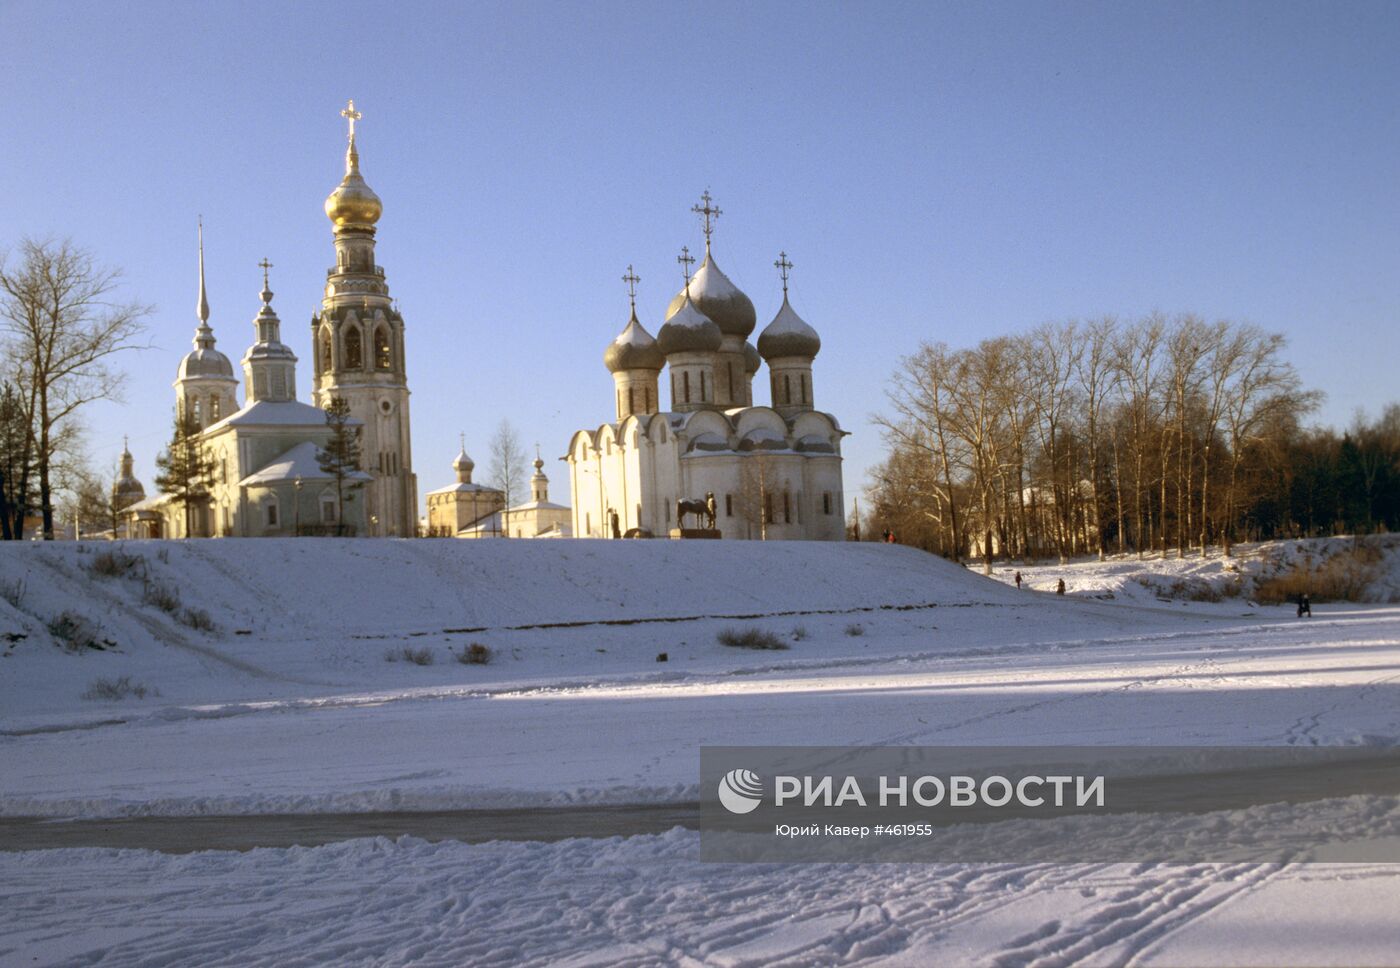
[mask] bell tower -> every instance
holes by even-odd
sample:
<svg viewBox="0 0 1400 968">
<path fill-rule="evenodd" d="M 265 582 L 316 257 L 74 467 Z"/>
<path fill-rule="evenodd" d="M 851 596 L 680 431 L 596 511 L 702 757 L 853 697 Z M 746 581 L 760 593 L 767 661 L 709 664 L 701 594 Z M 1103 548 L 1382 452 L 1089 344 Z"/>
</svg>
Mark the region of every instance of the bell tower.
<svg viewBox="0 0 1400 968">
<path fill-rule="evenodd" d="M 325 408 L 335 396 L 346 400 L 354 417 L 362 422 L 361 467 L 373 477 L 363 491 L 366 520 L 370 535 L 413 537 L 417 527 L 416 477 L 412 471 L 409 402 L 404 353 L 404 321 L 390 298 L 383 268 L 375 264 L 375 226 L 382 213 L 382 203 L 360 174 L 355 125 L 362 116 L 351 100 L 341 113 L 349 126 L 344 179 L 325 201 L 325 215 L 332 221 L 337 264 L 328 271 L 321 312 L 312 317 L 315 405 Z"/>
</svg>

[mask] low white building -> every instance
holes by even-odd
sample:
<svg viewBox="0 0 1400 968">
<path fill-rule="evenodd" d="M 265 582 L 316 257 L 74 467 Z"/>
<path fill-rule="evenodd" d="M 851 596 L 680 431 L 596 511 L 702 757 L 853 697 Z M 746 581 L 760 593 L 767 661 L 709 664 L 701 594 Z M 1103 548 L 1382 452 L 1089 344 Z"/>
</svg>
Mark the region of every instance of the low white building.
<svg viewBox="0 0 1400 968">
<path fill-rule="evenodd" d="M 568 451 L 573 533 L 576 537 L 665 536 L 678 525 L 678 501 L 703 502 L 712 494 L 717 511 L 715 525 L 724 539 L 845 540 L 840 427 L 834 416 L 816 409 L 812 365 L 821 345 L 817 332 L 797 315 L 787 296 L 787 257 L 779 256 L 784 288 L 781 306 L 754 346 L 747 339 L 757 326 L 753 303 L 718 269 L 709 246 L 713 210 L 708 195 L 696 210 L 705 217 L 706 253 L 701 267 L 672 301 L 656 339 L 637 320 L 633 274 L 624 277 L 632 290 L 632 313 L 625 327 L 604 353 L 604 362 L 614 377 L 615 420 L 574 434 Z M 753 379 L 766 361 L 772 406 L 753 405 Z M 662 410 L 658 388 L 662 370 L 667 370 L 670 410 Z M 687 518 L 686 527 L 704 527 L 703 522 Z"/>
</svg>

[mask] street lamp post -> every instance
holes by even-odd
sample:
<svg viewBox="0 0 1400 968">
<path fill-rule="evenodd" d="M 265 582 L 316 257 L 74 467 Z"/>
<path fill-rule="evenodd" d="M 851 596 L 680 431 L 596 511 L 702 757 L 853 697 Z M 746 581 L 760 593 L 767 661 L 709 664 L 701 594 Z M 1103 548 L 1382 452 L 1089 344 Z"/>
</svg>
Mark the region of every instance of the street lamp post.
<svg viewBox="0 0 1400 968">
<path fill-rule="evenodd" d="M 294 504 L 294 536 L 300 536 L 300 517 L 301 495 L 304 481 L 299 475 L 294 481 L 294 489 L 295 493 Z"/>
</svg>

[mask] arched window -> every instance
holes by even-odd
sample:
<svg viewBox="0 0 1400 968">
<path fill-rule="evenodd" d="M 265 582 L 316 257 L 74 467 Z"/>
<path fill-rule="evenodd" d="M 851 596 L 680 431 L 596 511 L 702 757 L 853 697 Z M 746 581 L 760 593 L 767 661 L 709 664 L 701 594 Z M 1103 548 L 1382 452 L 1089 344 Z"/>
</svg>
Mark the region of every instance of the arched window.
<svg viewBox="0 0 1400 968">
<path fill-rule="evenodd" d="M 320 343 L 320 354 L 319 367 L 321 373 L 332 369 L 332 343 L 330 333 L 328 329 L 323 329 L 321 334 Z"/>
<path fill-rule="evenodd" d="M 804 404 L 810 404 L 811 400 L 809 395 L 806 374 L 801 374 L 800 377 L 801 392 L 802 396 L 800 402 Z"/>
<path fill-rule="evenodd" d="M 683 399 L 686 404 L 691 403 L 691 395 L 689 373 L 690 372 L 686 371 L 682 373 L 683 387 Z"/>
<path fill-rule="evenodd" d="M 193 419 L 196 425 L 203 427 L 201 400 L 196 396 L 193 400 Z"/>
<path fill-rule="evenodd" d="M 221 413 L 220 398 L 216 395 L 212 395 L 210 399 L 210 407 L 209 409 L 211 422 L 217 422 L 221 417 Z"/>
<path fill-rule="evenodd" d="M 783 403 L 792 403 L 791 397 L 790 374 L 784 374 L 783 381 Z"/>
<path fill-rule="evenodd" d="M 346 369 L 359 369 L 363 367 L 362 338 L 358 328 L 351 326 L 346 334 L 345 341 Z"/>
<path fill-rule="evenodd" d="M 391 366 L 391 354 L 388 328 L 381 324 L 376 330 L 374 339 L 375 349 L 375 364 L 377 370 L 389 370 Z"/>
</svg>

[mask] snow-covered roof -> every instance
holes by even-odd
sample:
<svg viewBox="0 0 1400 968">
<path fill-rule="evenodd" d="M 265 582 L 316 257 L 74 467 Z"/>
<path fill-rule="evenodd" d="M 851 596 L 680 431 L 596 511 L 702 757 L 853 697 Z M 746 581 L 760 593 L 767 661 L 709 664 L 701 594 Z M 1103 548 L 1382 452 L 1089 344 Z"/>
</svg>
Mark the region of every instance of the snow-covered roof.
<svg viewBox="0 0 1400 968">
<path fill-rule="evenodd" d="M 492 492 L 497 490 L 486 485 L 474 483 L 463 483 L 459 482 L 427 492 L 427 494 L 432 495 L 450 493 Z"/>
<path fill-rule="evenodd" d="M 268 401 L 264 400 L 245 405 L 242 409 L 207 428 L 205 433 L 231 426 L 315 426 L 324 428 L 326 424 L 326 412 L 321 409 L 295 400 L 285 401 Z M 357 425 L 361 422 L 352 417 L 347 420 L 348 425 Z"/>
<path fill-rule="evenodd" d="M 317 455 L 319 449 L 314 442 L 306 441 L 294 446 L 263 468 L 240 481 L 240 486 L 269 486 L 299 479 L 306 481 L 321 481 L 334 479 L 334 475 L 321 470 Z M 346 477 L 352 480 L 370 480 L 372 476 L 362 471 L 348 471 Z"/>
<path fill-rule="evenodd" d="M 170 495 L 157 494 L 131 504 L 121 509 L 121 514 L 146 512 L 155 512 L 170 502 Z"/>
<path fill-rule="evenodd" d="M 522 512 L 536 510 L 558 510 L 567 511 L 571 508 L 547 501 L 531 501 L 516 505 L 508 509 L 508 513 Z"/>
</svg>

